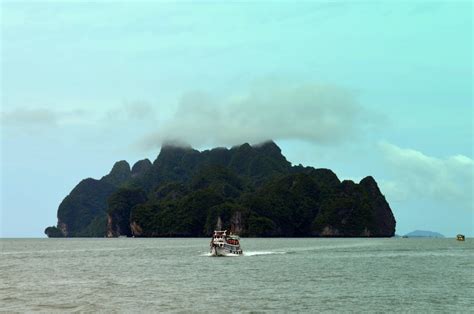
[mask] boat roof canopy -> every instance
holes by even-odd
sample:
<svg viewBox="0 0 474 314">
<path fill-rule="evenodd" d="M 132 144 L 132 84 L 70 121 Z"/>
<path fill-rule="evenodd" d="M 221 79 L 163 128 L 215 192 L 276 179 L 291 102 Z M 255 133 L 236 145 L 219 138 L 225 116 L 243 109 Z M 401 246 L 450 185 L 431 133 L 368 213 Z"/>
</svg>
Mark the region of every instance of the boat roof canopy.
<svg viewBox="0 0 474 314">
<path fill-rule="evenodd" d="M 228 230 L 215 230 L 214 232 L 214 236 L 226 236 L 233 239 L 239 239 L 241 238 L 237 235 L 229 234 L 228 236 L 227 231 Z"/>
</svg>

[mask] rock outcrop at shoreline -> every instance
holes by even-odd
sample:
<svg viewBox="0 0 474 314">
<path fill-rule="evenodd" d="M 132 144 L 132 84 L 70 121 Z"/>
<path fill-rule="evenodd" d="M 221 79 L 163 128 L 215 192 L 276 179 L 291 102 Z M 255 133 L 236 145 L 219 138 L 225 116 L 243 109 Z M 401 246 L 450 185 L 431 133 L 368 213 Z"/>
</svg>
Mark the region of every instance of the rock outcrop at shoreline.
<svg viewBox="0 0 474 314">
<path fill-rule="evenodd" d="M 45 233 L 50 237 L 115 237 L 120 236 L 155 237 L 209 236 L 219 223 L 223 228 L 244 236 L 289 237 L 313 236 L 318 237 L 390 237 L 394 235 L 396 222 L 390 207 L 373 178 L 369 176 L 357 183 L 347 180 L 341 182 L 331 170 L 291 165 L 281 153 L 280 148 L 271 141 L 253 146 L 246 144 L 229 149 L 217 148 L 200 152 L 191 148 L 168 145 L 163 146 L 156 160 L 152 163 L 147 159 L 139 161 L 132 167 L 125 161 L 117 162 L 109 174 L 98 180 L 89 178 L 81 181 L 61 203 L 58 210 L 58 223 L 56 227 L 47 227 Z"/>
</svg>

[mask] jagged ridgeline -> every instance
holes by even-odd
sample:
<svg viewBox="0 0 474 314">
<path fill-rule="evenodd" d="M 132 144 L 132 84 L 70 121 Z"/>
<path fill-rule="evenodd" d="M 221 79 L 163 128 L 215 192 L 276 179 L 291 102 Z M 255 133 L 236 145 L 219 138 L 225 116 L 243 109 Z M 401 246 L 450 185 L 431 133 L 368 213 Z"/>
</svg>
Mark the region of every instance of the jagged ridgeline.
<svg viewBox="0 0 474 314">
<path fill-rule="evenodd" d="M 390 237 L 394 235 L 396 222 L 388 203 L 372 177 L 366 177 L 357 184 L 348 180 L 341 182 L 331 170 L 291 165 L 281 153 L 280 149 L 273 141 L 254 146 L 244 144 L 230 149 L 217 148 L 200 152 L 189 147 L 163 146 L 157 159 L 152 163 L 147 159 L 137 162 L 131 169 L 127 161 L 119 161 L 113 167 L 110 173 L 99 180 L 89 178 L 81 181 L 60 204 L 58 211 L 58 222 L 56 227 L 48 227 L 44 232 L 50 237 L 115 237 L 119 236 L 152 237 L 189 237 L 210 236 L 217 226 L 245 236 L 276 236 L 291 237 L 314 236 L 365 237 Z"/>
</svg>

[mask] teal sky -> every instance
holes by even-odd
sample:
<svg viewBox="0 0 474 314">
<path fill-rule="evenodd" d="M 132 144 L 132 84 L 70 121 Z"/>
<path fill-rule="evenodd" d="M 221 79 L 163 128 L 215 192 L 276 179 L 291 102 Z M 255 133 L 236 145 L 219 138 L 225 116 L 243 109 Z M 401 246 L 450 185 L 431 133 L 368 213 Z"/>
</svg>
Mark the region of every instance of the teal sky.
<svg viewBox="0 0 474 314">
<path fill-rule="evenodd" d="M 474 179 L 472 77 L 472 2 L 468 1 L 330 1 L 293 2 L 289 1 L 181 2 L 108 1 L 1 1 L 1 214 L 0 235 L 4 237 L 42 237 L 44 228 L 55 223 L 58 204 L 82 178 L 98 178 L 107 173 L 115 161 L 124 159 L 132 163 L 145 157 L 155 159 L 162 141 L 177 140 L 190 143 L 198 149 L 274 139 L 292 163 L 333 169 L 340 178 L 358 181 L 366 175 L 374 176 L 390 204 L 397 220 L 397 234 L 403 234 L 416 229 L 438 231 L 450 237 L 460 232 L 474 237 L 473 183 Z"/>
</svg>

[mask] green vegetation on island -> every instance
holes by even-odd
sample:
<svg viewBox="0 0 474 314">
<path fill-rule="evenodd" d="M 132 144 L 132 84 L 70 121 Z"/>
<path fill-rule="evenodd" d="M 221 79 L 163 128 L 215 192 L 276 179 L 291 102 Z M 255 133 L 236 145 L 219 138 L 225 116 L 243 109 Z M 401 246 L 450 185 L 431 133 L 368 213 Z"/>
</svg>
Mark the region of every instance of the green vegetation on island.
<svg viewBox="0 0 474 314">
<path fill-rule="evenodd" d="M 168 237 L 209 236 L 215 228 L 220 227 L 244 236 L 289 237 L 319 236 L 358 237 L 389 237 L 394 235 L 395 219 L 389 206 L 372 177 L 367 177 L 358 184 L 348 180 L 341 182 L 331 170 L 291 165 L 281 153 L 280 148 L 272 141 L 254 146 L 244 144 L 230 149 L 217 148 L 200 152 L 191 148 L 168 145 L 163 146 L 159 155 L 153 163 L 146 159 L 138 162 L 131 168 L 127 162 L 121 161 L 116 163 L 109 174 L 99 180 L 85 179 L 77 185 L 59 206 L 57 227 L 48 227 L 44 232 L 50 237 L 113 237 L 122 236 L 149 237 Z"/>
</svg>

